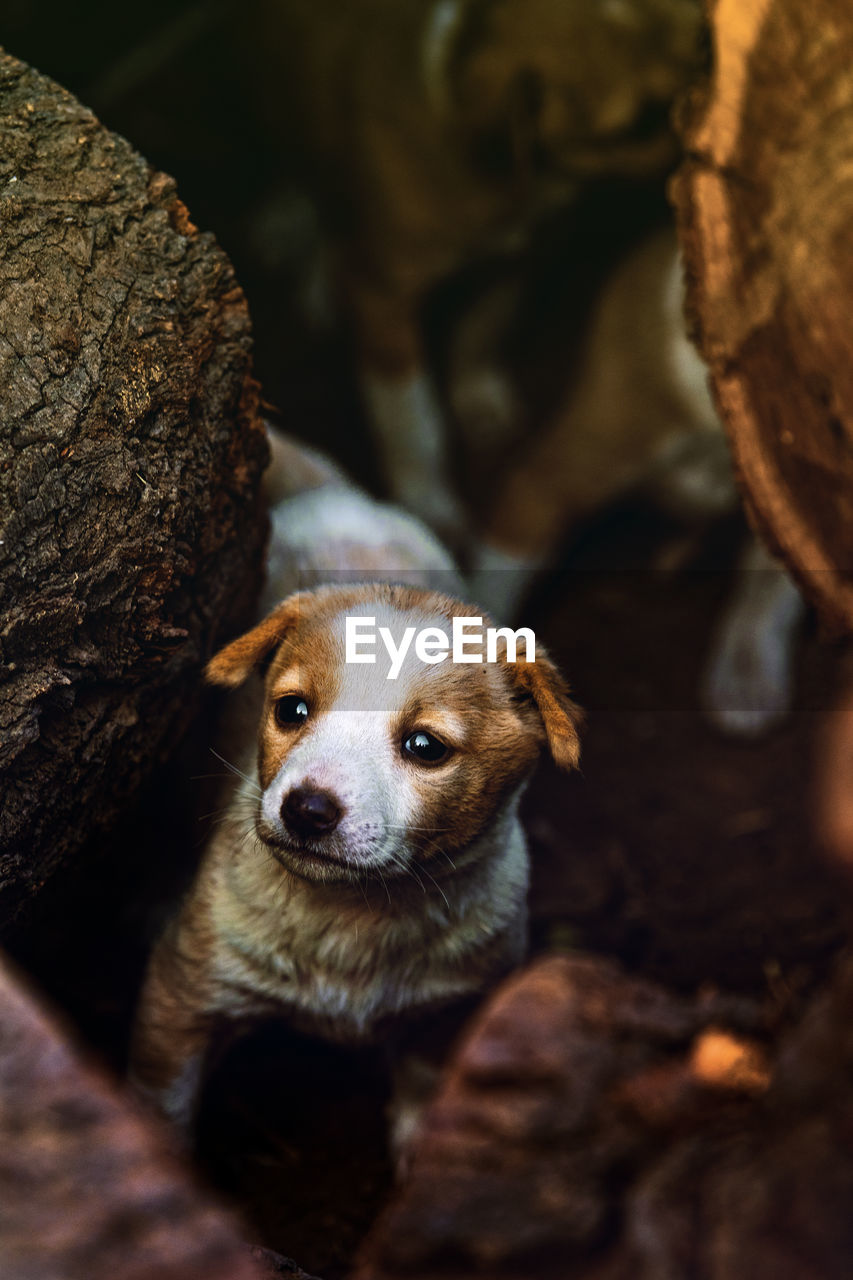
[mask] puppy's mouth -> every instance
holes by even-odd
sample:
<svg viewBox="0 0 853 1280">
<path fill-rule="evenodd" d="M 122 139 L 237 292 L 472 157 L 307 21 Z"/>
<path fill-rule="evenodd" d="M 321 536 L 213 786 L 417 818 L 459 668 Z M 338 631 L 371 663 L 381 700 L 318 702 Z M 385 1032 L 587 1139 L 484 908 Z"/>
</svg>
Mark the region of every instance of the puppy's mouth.
<svg viewBox="0 0 853 1280">
<path fill-rule="evenodd" d="M 369 868 L 348 858 L 331 846 L 330 842 L 297 837 L 287 830 L 275 829 L 261 819 L 256 825 L 257 833 L 272 855 L 287 871 L 309 880 L 358 880 L 369 874 Z"/>
</svg>

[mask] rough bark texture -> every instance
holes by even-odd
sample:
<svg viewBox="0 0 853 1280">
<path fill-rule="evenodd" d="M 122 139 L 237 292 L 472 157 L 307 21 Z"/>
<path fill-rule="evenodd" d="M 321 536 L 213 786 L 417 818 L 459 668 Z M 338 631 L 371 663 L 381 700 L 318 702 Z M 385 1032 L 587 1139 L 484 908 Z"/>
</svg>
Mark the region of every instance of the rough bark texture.
<svg viewBox="0 0 853 1280">
<path fill-rule="evenodd" d="M 759 528 L 778 550 L 830 626 L 849 630 L 853 625 L 853 344 L 849 319 L 853 294 L 853 207 L 848 176 L 853 155 L 853 81 L 849 55 L 853 42 L 853 7 L 823 0 L 806 8 L 794 0 L 718 0 L 710 6 L 715 68 L 709 85 L 688 110 L 685 139 L 689 157 L 673 184 L 688 278 L 688 301 L 700 347 L 710 365 L 713 384 L 748 503 Z"/>
<path fill-rule="evenodd" d="M 258 500 L 258 480 L 267 454 L 250 367 L 250 328 L 247 309 L 229 263 L 210 236 L 197 233 L 167 176 L 158 174 L 63 90 L 8 56 L 0 55 L 0 524 L 0 771 L 0 927 L 90 835 L 129 802 L 154 762 L 174 743 L 189 717 L 200 666 L 218 639 L 237 624 L 258 585 L 265 524 Z"/>
<path fill-rule="evenodd" d="M 474 1025 L 427 1116 L 408 1181 L 368 1239 L 356 1280 L 441 1277 L 450 1280 L 473 1276 L 567 1280 L 599 1276 L 614 1260 L 610 1250 L 623 1199 L 637 1175 L 679 1129 L 704 1117 L 729 1132 L 767 1083 L 759 1049 L 712 1028 L 712 1024 L 749 1025 L 757 1015 L 748 1002 L 679 999 L 653 984 L 628 978 L 611 962 L 588 958 L 551 957 L 535 964 L 503 987 Z M 650 1272 L 652 1276 L 706 1274 L 688 1271 Z"/>
<path fill-rule="evenodd" d="M 3 1008 L 0 1038 L 0 1269 L 5 1280 L 196 1280 L 257 1280 L 268 1271 L 251 1259 L 232 1222 L 194 1186 L 170 1154 L 163 1138 L 122 1098 L 108 1080 L 71 1050 L 65 1037 L 33 1001 L 12 972 L 0 960 L 0 998 Z"/>
</svg>

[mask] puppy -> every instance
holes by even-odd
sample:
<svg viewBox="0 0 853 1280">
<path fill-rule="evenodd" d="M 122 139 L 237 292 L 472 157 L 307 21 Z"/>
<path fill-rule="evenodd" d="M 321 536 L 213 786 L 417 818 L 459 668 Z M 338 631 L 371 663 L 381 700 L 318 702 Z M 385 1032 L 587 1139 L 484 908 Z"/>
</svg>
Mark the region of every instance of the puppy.
<svg viewBox="0 0 853 1280">
<path fill-rule="evenodd" d="M 282 131 L 291 169 L 301 164 L 332 240 L 357 350 L 356 361 L 368 413 L 393 497 L 435 527 L 456 534 L 465 522 L 454 494 L 443 415 L 425 364 L 418 314 L 427 291 L 448 273 L 485 253 L 516 248 L 543 213 L 573 198 L 582 182 L 607 175 L 661 177 L 676 159 L 676 148 L 668 117 L 672 98 L 691 81 L 701 63 L 702 13 L 695 0 L 440 0 L 261 0 L 263 26 L 254 46 L 276 64 L 268 76 L 268 120 Z"/>
<path fill-rule="evenodd" d="M 454 619 L 481 616 L 478 610 L 434 589 L 384 583 L 332 584 L 290 595 L 250 632 L 227 645 L 207 666 L 208 681 L 229 688 L 245 687 L 252 712 L 229 751 L 241 778 L 180 911 L 155 948 L 141 997 L 132 1046 L 132 1077 L 137 1087 L 183 1132 L 189 1131 L 209 1049 L 222 1026 L 234 1028 L 273 1013 L 298 1028 L 343 1043 L 381 1040 L 395 1020 L 424 1014 L 480 991 L 519 961 L 524 945 L 528 857 L 518 815 L 518 799 L 543 744 L 566 769 L 577 765 L 579 715 L 562 679 L 541 649 L 532 661 L 514 661 L 506 644 L 490 663 L 423 662 L 410 645 L 392 680 L 385 662 L 347 662 L 347 619 L 375 619 L 399 650 L 408 627 L 450 637 Z M 329 478 L 314 491 L 315 514 L 326 489 L 331 505 L 313 532 L 335 524 L 340 488 Z"/>
</svg>

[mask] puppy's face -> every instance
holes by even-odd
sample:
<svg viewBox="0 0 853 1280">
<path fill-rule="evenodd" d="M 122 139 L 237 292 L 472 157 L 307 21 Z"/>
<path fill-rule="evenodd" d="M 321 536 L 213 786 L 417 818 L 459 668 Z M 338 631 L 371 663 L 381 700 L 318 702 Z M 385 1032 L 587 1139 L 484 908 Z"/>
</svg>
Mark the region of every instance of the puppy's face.
<svg viewBox="0 0 853 1280">
<path fill-rule="evenodd" d="M 578 758 L 577 713 L 559 676 L 543 653 L 532 663 L 426 663 L 416 653 L 413 639 L 394 679 L 387 678 L 392 664 L 379 630 L 383 627 L 398 653 L 408 628 L 452 637 L 452 618 L 482 616 L 478 610 L 436 593 L 398 587 L 376 586 L 353 588 L 331 587 L 289 598 L 264 623 L 219 653 L 207 670 L 211 681 L 237 685 L 272 650 L 259 733 L 258 773 L 262 792 L 255 828 L 274 856 L 291 871 L 313 881 L 335 881 L 401 875 L 423 868 L 438 876 L 476 856 L 476 840 L 520 788 L 546 739 L 558 761 L 571 768 Z M 375 663 L 346 661 L 346 618 L 373 618 Z"/>
</svg>

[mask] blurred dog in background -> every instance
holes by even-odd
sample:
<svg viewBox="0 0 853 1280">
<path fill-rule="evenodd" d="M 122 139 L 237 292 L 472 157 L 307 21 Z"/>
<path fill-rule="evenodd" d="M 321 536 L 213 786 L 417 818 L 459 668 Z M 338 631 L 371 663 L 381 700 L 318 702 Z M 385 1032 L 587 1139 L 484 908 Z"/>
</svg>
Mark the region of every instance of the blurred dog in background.
<svg viewBox="0 0 853 1280">
<path fill-rule="evenodd" d="M 518 246 L 545 211 L 570 200 L 586 180 L 610 174 L 661 177 L 673 163 L 677 152 L 669 121 L 670 103 L 696 73 L 701 61 L 702 21 L 697 0 L 394 0 L 261 0 L 266 45 L 282 59 L 268 115 L 279 123 L 315 197 L 335 252 L 335 268 L 352 325 L 360 383 L 392 496 L 455 541 L 466 523 L 452 484 L 443 414 L 425 365 L 420 307 L 429 289 L 455 268 L 487 252 Z"/>
<path fill-rule="evenodd" d="M 736 509 L 738 500 L 726 441 L 708 387 L 706 369 L 686 333 L 681 266 L 674 229 L 664 226 L 634 248 L 614 267 L 595 301 L 568 388 L 543 428 L 533 437 L 504 437 L 503 448 L 512 458 L 487 505 L 474 580 L 474 592 L 498 615 L 512 615 L 535 574 L 552 561 L 569 528 L 632 490 L 641 492 L 688 528 L 701 530 L 712 520 Z M 796 635 L 805 608 L 793 581 L 751 533 L 740 555 L 734 590 L 721 617 L 707 661 L 702 692 L 706 714 L 721 730 L 749 736 L 764 731 L 782 720 L 791 703 Z M 511 279 L 483 296 L 460 327 L 451 355 L 451 382 L 459 393 L 500 395 L 509 377 L 497 358 L 495 319 L 502 328 L 518 290 Z M 473 458 L 490 447 L 482 436 L 468 443 Z"/>
<path fill-rule="evenodd" d="M 456 327 L 450 341 L 446 392 L 439 397 L 427 368 L 421 322 L 423 301 L 438 281 L 475 258 L 519 249 L 548 212 L 570 203 L 591 179 L 616 176 L 661 182 L 678 155 L 669 120 L 672 102 L 697 76 L 703 60 L 703 18 L 693 0 L 389 0 L 261 0 L 266 29 L 287 73 L 270 114 L 282 121 L 327 228 L 341 297 L 349 312 L 359 381 L 392 496 L 443 534 L 473 563 L 477 597 L 498 616 L 509 617 L 535 572 L 552 560 L 566 529 L 632 486 L 642 483 L 689 522 L 703 521 L 737 504 L 726 447 L 706 386 L 706 372 L 685 334 L 679 266 L 672 232 L 663 232 L 614 270 L 591 313 L 574 382 L 538 436 L 528 429 L 521 399 L 496 354 L 517 291 L 512 283 L 489 293 Z M 708 716 L 724 730 L 753 735 L 781 720 L 790 704 L 794 636 L 803 607 L 785 575 L 753 539 L 742 557 L 736 588 L 710 655 L 703 693 Z M 451 473 L 445 404 L 472 457 L 510 459 L 478 539 Z"/>
</svg>

